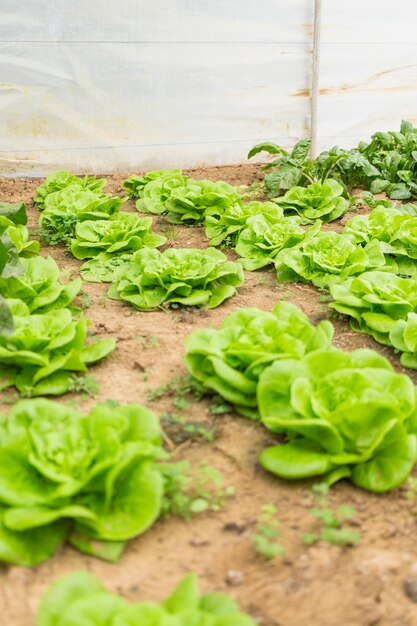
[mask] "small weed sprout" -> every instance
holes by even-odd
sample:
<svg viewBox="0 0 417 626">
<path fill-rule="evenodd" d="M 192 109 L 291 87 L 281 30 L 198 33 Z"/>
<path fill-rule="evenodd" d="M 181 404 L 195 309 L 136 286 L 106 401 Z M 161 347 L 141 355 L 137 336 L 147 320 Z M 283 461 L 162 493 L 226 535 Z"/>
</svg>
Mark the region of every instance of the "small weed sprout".
<svg viewBox="0 0 417 626">
<path fill-rule="evenodd" d="M 342 526 L 345 520 L 353 518 L 355 511 L 353 507 L 342 505 L 335 512 L 330 508 L 328 500 L 329 489 L 329 485 L 325 483 L 319 483 L 313 486 L 314 504 L 310 514 L 320 522 L 320 530 L 316 533 L 307 533 L 303 535 L 303 542 L 309 546 L 319 541 L 326 542 L 338 546 L 357 545 L 361 540 L 361 535 L 353 530 Z"/>
<path fill-rule="evenodd" d="M 277 555 L 284 556 L 287 552 L 277 539 L 280 535 L 280 522 L 276 519 L 277 509 L 273 504 L 266 504 L 261 507 L 261 513 L 257 518 L 257 532 L 251 536 L 255 551 L 266 559 L 271 560 L 275 559 Z"/>
<path fill-rule="evenodd" d="M 168 463 L 160 465 L 165 482 L 164 495 L 162 506 L 162 516 L 178 515 L 188 521 L 193 515 L 205 511 L 220 511 L 224 506 L 226 499 L 234 495 L 235 491 L 232 486 L 224 486 L 222 474 L 210 465 L 202 464 L 197 470 L 193 470 L 188 461 L 181 461 L 177 463 Z"/>
</svg>

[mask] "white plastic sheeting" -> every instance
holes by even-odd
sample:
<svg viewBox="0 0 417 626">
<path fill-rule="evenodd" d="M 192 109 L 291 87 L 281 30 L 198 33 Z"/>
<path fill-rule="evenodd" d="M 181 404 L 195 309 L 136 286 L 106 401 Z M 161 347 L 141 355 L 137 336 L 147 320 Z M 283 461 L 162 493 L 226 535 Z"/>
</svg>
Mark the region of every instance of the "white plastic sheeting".
<svg viewBox="0 0 417 626">
<path fill-rule="evenodd" d="M 0 173 L 7 175 L 40 175 L 58 168 L 98 172 L 241 162 L 252 145 L 266 139 L 289 145 L 309 132 L 313 0 L 94 0 L 1 0 L 0 13 Z M 402 116 L 417 122 L 417 45 L 413 41 L 413 26 L 417 17 L 417 2 L 408 0 L 371 0 L 367 1 L 323 0 L 319 116 L 319 148 L 337 143 L 350 146 L 377 129 L 397 128 Z"/>
</svg>

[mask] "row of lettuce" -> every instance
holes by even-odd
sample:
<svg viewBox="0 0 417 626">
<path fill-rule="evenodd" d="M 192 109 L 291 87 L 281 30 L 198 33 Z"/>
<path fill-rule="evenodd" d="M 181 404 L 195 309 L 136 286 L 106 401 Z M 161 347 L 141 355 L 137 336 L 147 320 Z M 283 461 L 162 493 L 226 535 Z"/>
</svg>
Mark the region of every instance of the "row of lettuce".
<svg viewBox="0 0 417 626">
<path fill-rule="evenodd" d="M 88 323 L 80 309 L 71 304 L 81 290 L 82 283 L 80 279 L 65 282 L 61 278 L 61 271 L 52 258 L 45 258 L 39 255 L 39 242 L 29 239 L 26 210 L 24 204 L 0 203 L 0 310 L 0 390 L 15 386 L 22 395 L 31 396 L 50 394 L 57 395 L 67 392 L 73 387 L 76 375 L 87 371 L 88 366 L 105 357 L 115 349 L 115 341 L 109 338 L 101 340 L 88 336 Z"/>
<path fill-rule="evenodd" d="M 192 332 L 185 341 L 186 364 L 191 374 L 207 389 L 218 394 L 233 406 L 238 413 L 261 422 L 270 432 L 281 436 L 261 453 L 259 461 L 264 468 L 282 478 L 291 480 L 319 476 L 331 484 L 345 477 L 361 488 L 375 492 L 383 492 L 401 485 L 411 473 L 417 457 L 417 398 L 416 387 L 408 376 L 396 373 L 388 360 L 373 350 L 361 349 L 348 352 L 337 349 L 332 343 L 333 325 L 324 319 L 315 328 L 298 308 L 288 302 L 280 302 L 270 313 L 252 307 L 240 309 L 226 316 L 219 328 L 205 328 Z"/>
</svg>

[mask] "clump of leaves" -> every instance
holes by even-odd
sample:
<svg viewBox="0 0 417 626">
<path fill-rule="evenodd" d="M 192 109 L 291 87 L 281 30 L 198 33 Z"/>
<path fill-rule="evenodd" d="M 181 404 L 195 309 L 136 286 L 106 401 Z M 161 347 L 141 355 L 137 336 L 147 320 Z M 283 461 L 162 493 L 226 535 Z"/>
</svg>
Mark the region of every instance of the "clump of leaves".
<svg viewBox="0 0 417 626">
<path fill-rule="evenodd" d="M 222 474 L 210 465 L 202 464 L 197 470 L 192 468 L 187 460 L 176 463 L 164 464 L 159 465 L 164 479 L 164 494 L 162 502 L 162 516 L 176 515 L 188 520 L 195 514 L 207 511 L 217 512 L 224 507 L 226 499 L 234 495 L 235 491 L 233 487 L 224 485 Z"/>
<path fill-rule="evenodd" d="M 72 375 L 69 381 L 68 392 L 75 392 L 79 393 L 82 392 L 94 397 L 99 393 L 100 387 L 95 377 L 90 375 Z"/>
<path fill-rule="evenodd" d="M 148 391 L 147 397 L 150 402 L 156 401 L 165 396 L 172 397 L 174 406 L 186 403 L 186 405 L 181 408 L 187 408 L 189 401 L 197 402 L 201 401 L 206 392 L 205 388 L 195 379 L 191 375 L 187 374 L 187 375 L 176 377 L 169 382 L 165 384 Z"/>
<path fill-rule="evenodd" d="M 326 542 L 338 546 L 350 546 L 358 544 L 361 540 L 361 535 L 357 532 L 343 526 L 345 521 L 353 518 L 355 513 L 355 508 L 345 505 L 340 505 L 335 512 L 330 506 L 328 498 L 329 490 L 329 485 L 325 483 L 320 483 L 313 486 L 314 507 L 311 510 L 311 515 L 319 521 L 319 531 L 314 533 L 307 533 L 303 535 L 303 542 L 310 546 L 319 541 Z"/>
<path fill-rule="evenodd" d="M 246 614 L 240 611 L 235 601 L 225 594 L 217 593 L 199 595 L 197 577 L 193 574 L 186 575 L 165 601 L 159 603 L 143 602 L 129 603 L 125 599 L 107 591 L 96 577 L 89 573 L 79 571 L 62 577 L 49 588 L 42 600 L 37 617 L 37 626 L 70 626 L 93 624 L 97 626 L 135 625 L 140 626 L 162 625 L 181 626 L 199 625 L 214 626 L 255 626 L 255 622 Z"/>
<path fill-rule="evenodd" d="M 126 301 L 139 310 L 148 311 L 175 305 L 213 308 L 218 306 L 225 300 L 235 295 L 237 287 L 241 286 L 244 281 L 243 269 L 239 264 L 229 261 L 225 255 L 218 250 L 211 248 L 203 250 L 190 248 L 176 249 L 167 249 L 163 252 L 149 248 L 144 248 L 134 253 L 130 264 L 117 284 L 113 284 L 108 292 L 109 298 Z"/>
<path fill-rule="evenodd" d="M 280 533 L 280 523 L 276 517 L 277 509 L 273 504 L 266 504 L 261 507 L 261 513 L 257 518 L 257 532 L 251 538 L 256 552 L 260 554 L 268 560 L 272 560 L 278 555 L 284 556 L 287 552 L 278 540 Z"/>
</svg>

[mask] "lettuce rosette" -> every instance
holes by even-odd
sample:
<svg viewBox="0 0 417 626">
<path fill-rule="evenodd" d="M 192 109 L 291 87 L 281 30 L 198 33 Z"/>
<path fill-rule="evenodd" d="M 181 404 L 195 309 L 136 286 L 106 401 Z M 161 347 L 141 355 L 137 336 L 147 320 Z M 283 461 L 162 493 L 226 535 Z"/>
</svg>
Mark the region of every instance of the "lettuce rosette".
<svg viewBox="0 0 417 626">
<path fill-rule="evenodd" d="M 258 418 L 256 393 L 259 377 L 264 369 L 277 360 L 300 358 L 305 354 L 315 350 L 331 348 L 333 333 L 333 325 L 325 319 L 315 327 L 297 307 L 289 303 L 279 302 L 270 313 L 256 308 L 242 308 L 228 315 L 221 324 L 219 329 L 207 328 L 196 330 L 189 335 L 185 342 L 186 353 L 185 362 L 190 373 L 209 390 L 213 391 L 232 404 L 239 413 L 252 418 Z"/>
<path fill-rule="evenodd" d="M 23 269 L 23 273 L 16 277 L 0 278 L 0 292 L 5 298 L 22 300 L 27 306 L 30 312 L 44 313 L 51 310 L 68 307 L 81 290 L 82 282 L 79 278 L 65 284 L 61 279 L 61 272 L 57 264 L 51 257 L 45 258 L 37 256 L 30 258 L 22 258 L 21 262 Z"/>
<path fill-rule="evenodd" d="M 260 375 L 258 387 L 258 403 L 263 424 L 274 433 L 287 435 L 288 442 L 265 449 L 259 459 L 264 468 L 282 478 L 295 479 L 323 476 L 330 482 L 348 477 L 355 485 L 374 492 L 383 492 L 399 486 L 407 479 L 416 461 L 417 449 L 417 410 L 415 386 L 407 376 L 395 373 L 388 360 L 372 350 L 361 349 L 352 352 L 332 351 L 317 351 L 296 360 L 276 361 Z"/>
<path fill-rule="evenodd" d="M 10 337 L 0 336 L 0 389 L 15 386 L 22 394 L 31 396 L 44 395 L 62 395 L 71 389 L 72 372 L 87 372 L 87 366 L 105 357 L 115 349 L 115 341 L 109 338 L 87 344 L 87 320 L 82 316 L 74 319 L 68 307 L 43 313 L 31 313 L 28 307 L 21 299 L 5 300 L 13 317 L 14 331 Z"/>
<path fill-rule="evenodd" d="M 170 223 L 179 224 L 201 224 L 204 222 L 206 215 L 220 215 L 227 209 L 236 205 L 240 205 L 242 201 L 236 189 L 229 184 L 223 181 L 218 181 L 214 182 L 206 180 L 200 180 L 188 179 L 184 185 L 173 189 L 165 202 L 165 206 L 167 213 L 167 218 Z"/>
<path fill-rule="evenodd" d="M 271 202 L 252 201 L 245 203 L 234 203 L 225 209 L 219 212 L 216 208 L 207 210 L 204 222 L 206 235 L 210 240 L 210 246 L 217 246 L 225 242 L 230 245 L 235 245 L 240 233 L 245 227 L 249 218 L 261 215 L 272 222 L 280 220 L 283 216 L 283 211 L 275 203 Z"/>
<path fill-rule="evenodd" d="M 284 282 L 310 282 L 320 288 L 328 288 L 333 284 L 342 282 L 351 276 L 363 273 L 368 270 L 379 269 L 385 270 L 385 258 L 378 241 L 371 241 L 364 248 L 352 242 L 349 236 L 330 231 L 322 231 L 306 235 L 298 245 L 281 250 L 275 260 L 278 279 Z"/>
<path fill-rule="evenodd" d="M 66 575 L 51 585 L 42 600 L 37 617 L 37 626 L 74 626 L 78 625 L 89 626 L 255 626 L 255 621 L 241 611 L 235 601 L 226 594 L 218 593 L 209 593 L 201 596 L 198 591 L 197 577 L 192 574 L 185 576 L 167 599 L 160 603 L 142 602 L 130 603 L 123 598 L 107 591 L 98 579 L 90 573 L 80 571 Z"/>
<path fill-rule="evenodd" d="M 168 249 L 163 252 L 154 249 L 144 248 L 133 255 L 129 265 L 118 283 L 112 285 L 108 293 L 110 298 L 124 300 L 140 310 L 147 311 L 165 307 L 169 305 L 197 306 L 211 308 L 219 306 L 223 301 L 236 293 L 236 288 L 242 284 L 244 279 L 242 268 L 236 263 L 229 261 L 226 256 L 216 249 Z"/>
<path fill-rule="evenodd" d="M 273 199 L 285 212 L 296 213 L 302 218 L 303 223 L 310 223 L 319 218 L 323 222 L 330 222 L 335 220 L 342 216 L 348 209 L 349 205 L 349 201 L 343 197 L 344 189 L 336 180 L 328 179 L 323 182 L 316 182 L 311 184 L 306 187 L 298 186 L 293 187 L 286 192 L 284 196 Z"/>
<path fill-rule="evenodd" d="M 135 214 L 126 212 L 119 212 L 104 220 L 88 220 L 77 223 L 75 230 L 75 237 L 71 240 L 70 249 L 72 254 L 78 259 L 83 259 L 97 257 L 100 253 L 115 254 L 133 252 L 142 248 L 152 248 L 161 246 L 166 241 L 166 237 L 152 233 L 152 218 L 142 218 Z"/>
<path fill-rule="evenodd" d="M 107 182 L 105 179 L 98 179 L 94 176 L 86 176 L 82 178 L 72 175 L 66 171 L 58 171 L 49 175 L 41 185 L 37 187 L 34 202 L 35 206 L 40 210 L 45 209 L 45 200 L 47 196 L 55 192 L 60 191 L 70 186 L 77 186 L 83 189 L 87 189 L 96 193 L 101 193 Z"/>
<path fill-rule="evenodd" d="M 150 410 L 135 404 L 114 408 L 98 404 L 86 416 L 74 408 L 43 399 L 19 401 L 6 415 L 0 416 L 0 561 L 27 567 L 32 567 L 51 557 L 63 541 L 67 540 L 82 551 L 110 560 L 117 560 L 127 540 L 145 531 L 159 516 L 163 490 L 163 479 L 155 461 L 163 456 L 158 420 Z"/>
<path fill-rule="evenodd" d="M 184 184 L 189 177 L 183 175 L 181 170 L 177 169 L 170 170 L 156 170 L 148 172 L 143 176 L 133 175 L 128 179 L 123 182 L 122 187 L 132 199 L 138 198 L 140 200 L 136 205 L 138 210 L 154 213 L 159 213 L 161 207 L 163 211 L 165 201 L 169 194 L 171 189 Z"/>
</svg>

